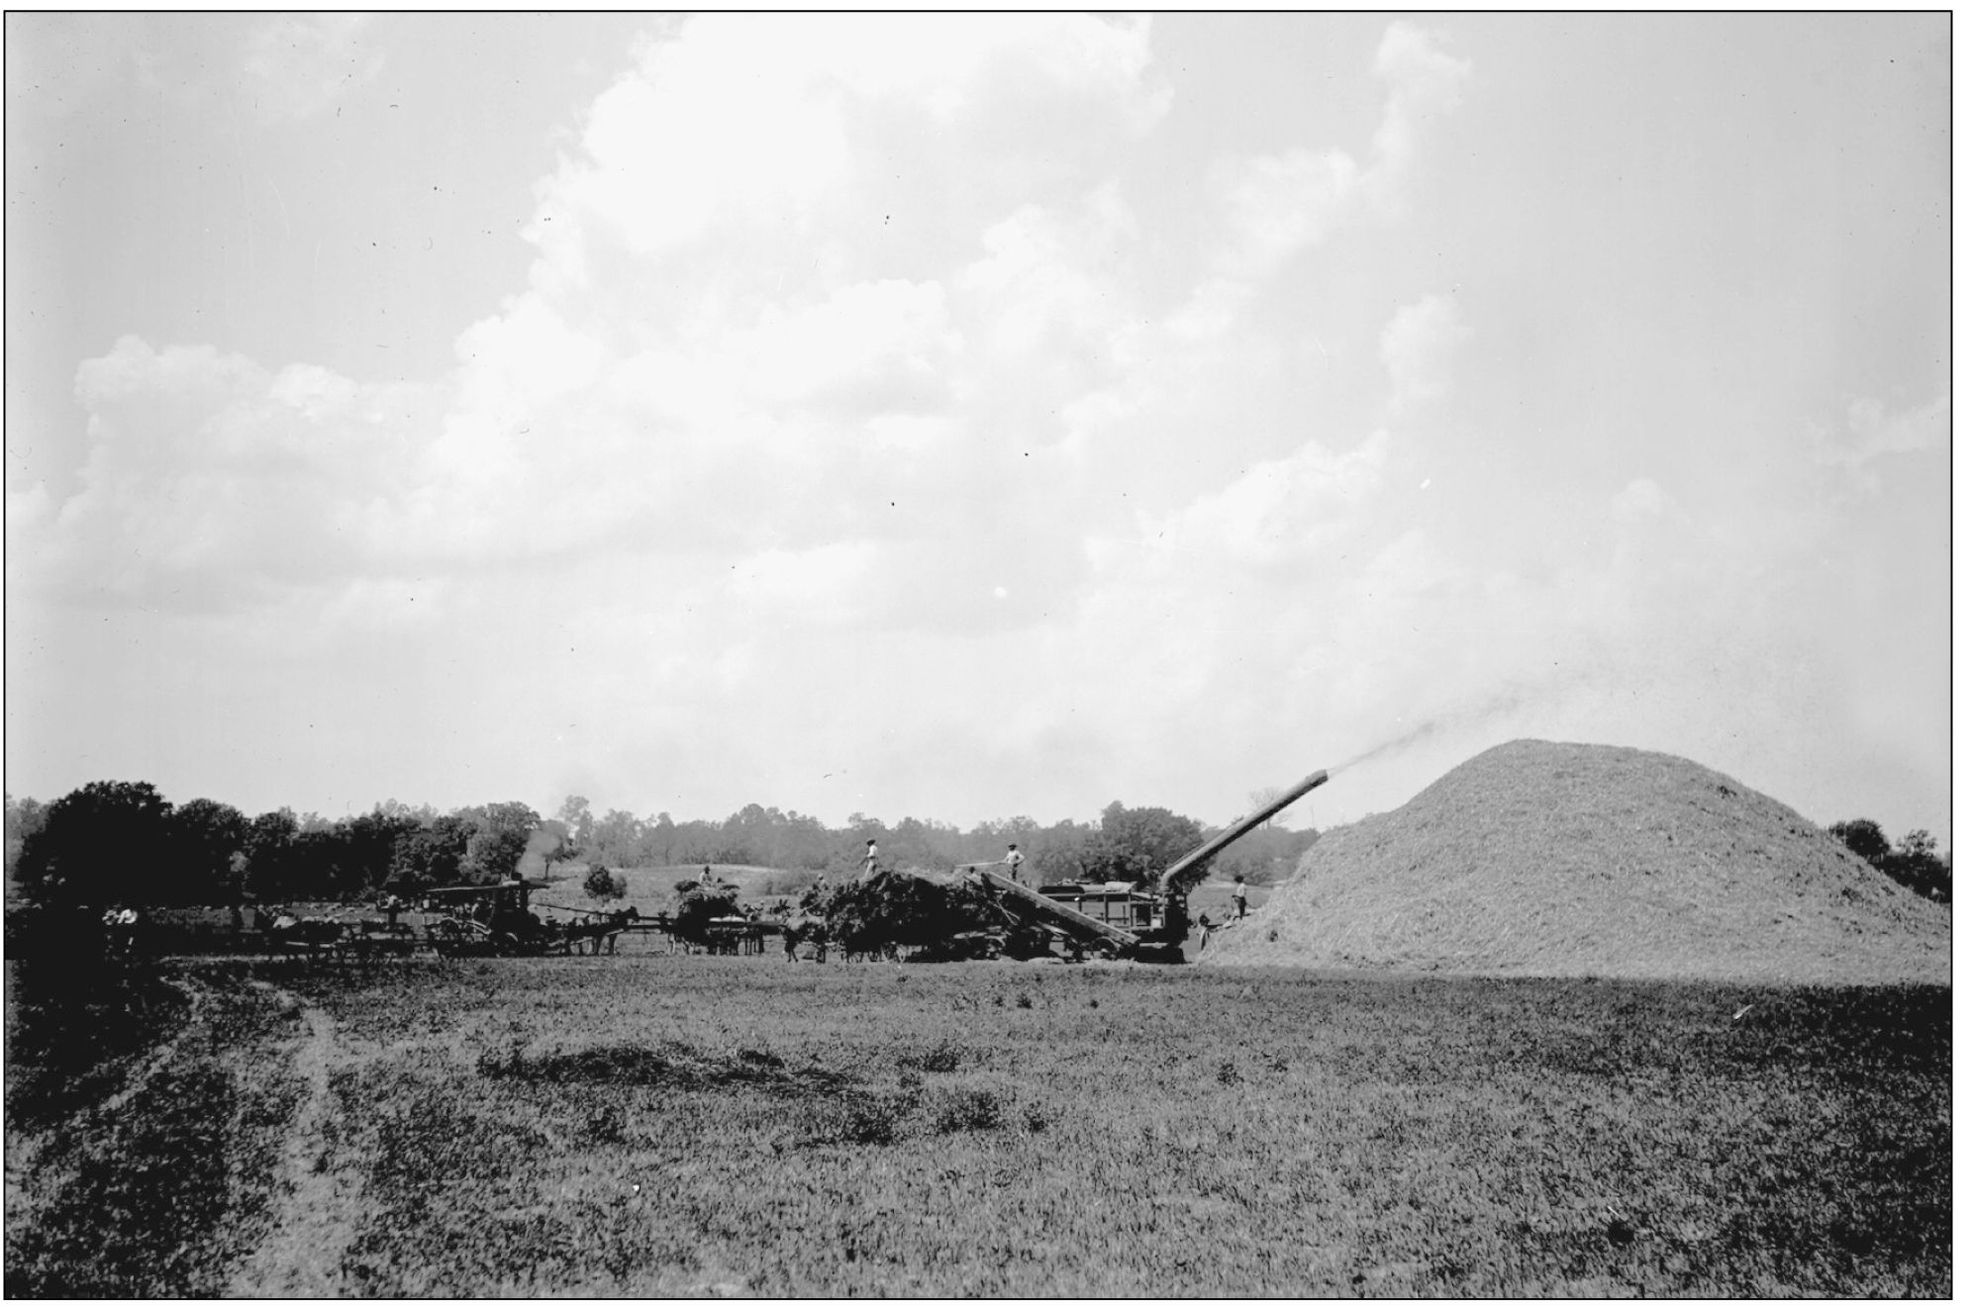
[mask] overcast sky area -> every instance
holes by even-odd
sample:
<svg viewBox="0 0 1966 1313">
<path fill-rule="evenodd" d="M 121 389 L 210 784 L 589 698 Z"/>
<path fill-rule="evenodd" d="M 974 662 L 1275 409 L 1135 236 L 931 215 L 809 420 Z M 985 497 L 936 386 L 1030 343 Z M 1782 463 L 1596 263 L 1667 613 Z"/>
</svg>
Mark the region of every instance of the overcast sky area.
<svg viewBox="0 0 1966 1313">
<path fill-rule="evenodd" d="M 1089 819 L 1114 799 L 1226 823 L 1253 793 L 1405 740 L 1334 776 L 1289 822 L 1325 826 L 1398 806 L 1469 755 L 1518 736 L 1624 745 L 1689 756 L 1826 823 L 1861 816 L 1950 839 L 1950 27 L 1948 15 L 1024 17 L 11 15 L 6 25 L 6 789 L 47 800 L 94 780 L 148 780 L 170 798 L 346 815 L 388 798 L 443 807 L 507 800 L 717 820 L 753 801 L 822 818 Z"/>
</svg>

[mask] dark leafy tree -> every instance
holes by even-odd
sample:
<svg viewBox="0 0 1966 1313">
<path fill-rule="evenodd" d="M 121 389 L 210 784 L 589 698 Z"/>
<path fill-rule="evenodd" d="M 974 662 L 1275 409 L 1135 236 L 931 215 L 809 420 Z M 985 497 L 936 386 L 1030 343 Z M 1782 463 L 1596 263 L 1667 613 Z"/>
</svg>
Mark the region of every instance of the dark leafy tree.
<svg viewBox="0 0 1966 1313">
<path fill-rule="evenodd" d="M 157 860 L 170 844 L 172 806 L 148 783 L 94 782 L 50 803 L 42 826 L 24 839 L 16 875 L 28 897 L 41 904 L 80 907 L 150 902 Z"/>
<path fill-rule="evenodd" d="M 1891 845 L 1882 828 L 1874 821 L 1865 818 L 1837 823 L 1829 827 L 1829 831 L 1854 853 L 1873 865 L 1879 865 L 1889 854 Z"/>
<path fill-rule="evenodd" d="M 336 864 L 340 874 L 339 883 L 353 885 L 357 891 L 373 895 L 396 884 L 399 849 L 423 827 L 414 814 L 379 806 L 369 812 L 342 820 L 332 828 L 339 850 Z"/>
<path fill-rule="evenodd" d="M 1855 853 L 1897 883 L 1922 897 L 1949 904 L 1951 895 L 1951 854 L 1939 855 L 1934 837 L 1924 829 L 1914 830 L 1896 847 L 1892 846 L 1881 827 L 1866 818 L 1833 824 L 1828 830 Z"/>
<path fill-rule="evenodd" d="M 582 887 L 587 894 L 602 901 L 608 901 L 626 896 L 626 880 L 615 875 L 604 865 L 597 862 L 590 864 Z"/>
<path fill-rule="evenodd" d="M 168 883 L 158 901 L 184 905 L 221 905 L 235 902 L 239 899 L 244 854 L 252 823 L 242 812 L 226 803 L 200 798 L 175 809 L 171 817 L 172 839 L 167 864 Z"/>
<path fill-rule="evenodd" d="M 470 840 L 475 828 L 471 821 L 462 816 L 453 814 L 435 817 L 401 837 L 395 846 L 389 883 L 401 893 L 414 893 L 433 888 L 454 886 L 464 882 L 462 870 Z"/>
<path fill-rule="evenodd" d="M 1950 903 L 1951 881 L 1951 864 L 1949 854 L 1942 856 L 1938 853 L 1935 840 L 1928 831 L 1921 829 L 1912 832 L 1879 863 L 1879 867 L 1896 882 L 1923 897 L 1946 903 Z"/>
<path fill-rule="evenodd" d="M 1080 859 L 1085 880 L 1096 882 L 1122 881 L 1149 886 L 1171 865 L 1202 842 L 1204 836 L 1200 823 L 1159 807 L 1128 808 L 1116 801 L 1103 810 L 1096 838 L 1084 850 Z M 1182 892 L 1200 882 L 1206 873 L 1205 864 L 1184 877 Z"/>
<path fill-rule="evenodd" d="M 296 848 L 300 825 L 291 809 L 283 808 L 254 817 L 248 829 L 244 847 L 246 893 L 260 902 L 279 902 L 301 896 L 300 865 Z"/>
</svg>

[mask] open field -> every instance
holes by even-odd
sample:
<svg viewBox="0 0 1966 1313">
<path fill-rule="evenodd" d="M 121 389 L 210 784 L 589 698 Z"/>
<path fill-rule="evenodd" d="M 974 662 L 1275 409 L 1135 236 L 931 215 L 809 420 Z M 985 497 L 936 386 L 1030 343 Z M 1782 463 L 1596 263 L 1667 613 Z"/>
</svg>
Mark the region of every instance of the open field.
<svg viewBox="0 0 1966 1313">
<path fill-rule="evenodd" d="M 363 975 L 217 963 L 173 965 L 141 987 L 134 1012 L 99 997 L 97 1046 L 60 1048 L 16 975 L 8 1073 L 6 1288 L 13 1295 L 1764 1295 L 1950 1294 L 1950 989 L 1811 989 L 1592 981 L 1447 979 L 1222 969 L 971 964 L 923 967 L 640 955 L 395 966 Z"/>
</svg>

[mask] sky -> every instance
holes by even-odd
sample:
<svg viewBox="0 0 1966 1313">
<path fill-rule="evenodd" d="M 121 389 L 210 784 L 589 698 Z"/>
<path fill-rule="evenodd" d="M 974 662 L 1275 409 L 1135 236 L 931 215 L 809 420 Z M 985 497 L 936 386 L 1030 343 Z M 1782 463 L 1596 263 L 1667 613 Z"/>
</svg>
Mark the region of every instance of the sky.
<svg viewBox="0 0 1966 1313">
<path fill-rule="evenodd" d="M 1226 823 L 1260 791 L 1337 768 L 1287 820 L 1326 827 L 1396 807 L 1470 755 L 1517 737 L 1613 744 L 1689 756 L 1826 823 L 1861 816 L 1951 842 L 1950 77 L 1948 15 L 957 16 L 81 15 L 6 15 L 6 790 L 47 800 L 94 780 L 148 780 L 169 798 L 346 816 L 388 798 L 446 808 L 503 800 L 718 820 L 752 801 L 824 819 L 1091 819 L 1112 800 Z"/>
</svg>

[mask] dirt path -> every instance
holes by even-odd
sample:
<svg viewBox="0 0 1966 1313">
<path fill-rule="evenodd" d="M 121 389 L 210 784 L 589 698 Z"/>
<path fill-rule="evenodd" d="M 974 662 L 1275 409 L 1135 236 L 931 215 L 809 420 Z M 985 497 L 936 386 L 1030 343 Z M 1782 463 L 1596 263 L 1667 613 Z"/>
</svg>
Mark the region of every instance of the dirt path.
<svg viewBox="0 0 1966 1313">
<path fill-rule="evenodd" d="M 285 990 L 257 981 L 255 987 L 271 990 L 282 1006 L 297 1011 L 302 1030 L 290 1058 L 305 1087 L 302 1104 L 287 1130 L 281 1150 L 270 1231 L 257 1250 L 242 1263 L 227 1292 L 234 1297 L 331 1297 L 343 1293 L 341 1258 L 358 1235 L 361 1210 L 359 1181 L 331 1161 L 326 1130 L 334 1108 L 329 1078 L 341 1055 L 332 1019 L 325 1012 Z"/>
</svg>

